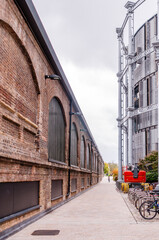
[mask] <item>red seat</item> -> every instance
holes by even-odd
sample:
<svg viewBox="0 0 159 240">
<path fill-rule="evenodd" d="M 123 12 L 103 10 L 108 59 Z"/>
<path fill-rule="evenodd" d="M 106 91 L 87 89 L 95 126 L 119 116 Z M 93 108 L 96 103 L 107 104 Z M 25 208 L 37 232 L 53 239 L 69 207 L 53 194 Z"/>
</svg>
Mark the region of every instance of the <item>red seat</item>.
<svg viewBox="0 0 159 240">
<path fill-rule="evenodd" d="M 135 183 L 147 182 L 146 181 L 146 172 L 142 170 L 139 171 L 138 176 L 139 177 L 135 178 L 134 179 L 133 172 L 127 170 L 127 171 L 124 172 L 124 182 Z"/>
</svg>

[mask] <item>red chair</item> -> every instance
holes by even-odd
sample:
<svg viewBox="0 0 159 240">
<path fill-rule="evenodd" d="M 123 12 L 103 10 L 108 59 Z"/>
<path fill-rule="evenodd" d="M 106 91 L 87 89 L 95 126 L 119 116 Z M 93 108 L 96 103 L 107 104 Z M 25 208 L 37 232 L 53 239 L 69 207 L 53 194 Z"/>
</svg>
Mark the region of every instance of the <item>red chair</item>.
<svg viewBox="0 0 159 240">
<path fill-rule="evenodd" d="M 137 177 L 134 177 L 134 173 L 132 171 L 128 171 L 128 170 L 124 172 L 124 182 L 135 183 L 141 183 L 146 182 L 146 172 L 142 170 L 139 171 Z"/>
</svg>

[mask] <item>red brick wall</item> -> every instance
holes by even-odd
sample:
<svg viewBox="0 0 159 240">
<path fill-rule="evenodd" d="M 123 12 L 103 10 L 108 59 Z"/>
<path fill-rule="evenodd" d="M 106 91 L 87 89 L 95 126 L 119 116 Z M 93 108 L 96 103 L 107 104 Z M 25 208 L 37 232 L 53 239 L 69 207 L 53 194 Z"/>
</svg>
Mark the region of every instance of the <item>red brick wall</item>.
<svg viewBox="0 0 159 240">
<path fill-rule="evenodd" d="M 4 230 L 66 199 L 68 187 L 68 172 L 69 142 L 69 123 L 70 101 L 60 82 L 56 81 L 45 80 L 43 75 L 54 73 L 54 69 L 52 69 L 26 23 L 15 5 L 13 0 L 0 0 L 0 70 L 1 74 L 0 81 L 0 182 L 36 181 L 40 181 L 39 199 L 40 209 L 24 215 L 26 216 L 16 218 L 1 225 L 0 231 Z M 49 103 L 53 97 L 57 97 L 62 105 L 66 123 L 65 142 L 65 161 L 66 165 L 62 165 L 55 163 L 48 162 L 48 150 L 47 148 L 48 132 Z M 78 135 L 78 168 L 71 167 L 71 178 L 77 178 L 77 189 L 76 193 L 71 193 L 69 197 L 81 191 L 81 178 L 85 178 L 85 190 L 87 187 L 87 178 L 90 177 L 90 170 L 80 170 L 80 148 L 81 132 L 88 144 L 89 137 L 87 133 L 79 130 L 84 128 L 81 123 L 78 116 L 72 116 L 72 121 L 76 124 Z M 63 179 L 63 198 L 51 202 L 51 181 L 55 179 Z M 94 173 L 93 177 L 97 177 L 97 173 Z"/>
</svg>

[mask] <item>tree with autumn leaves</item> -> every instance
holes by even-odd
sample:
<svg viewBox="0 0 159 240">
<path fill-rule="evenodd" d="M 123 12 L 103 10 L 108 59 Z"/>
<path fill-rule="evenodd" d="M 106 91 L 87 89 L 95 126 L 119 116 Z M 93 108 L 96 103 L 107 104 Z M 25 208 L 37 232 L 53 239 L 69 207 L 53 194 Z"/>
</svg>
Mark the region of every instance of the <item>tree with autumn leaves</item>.
<svg viewBox="0 0 159 240">
<path fill-rule="evenodd" d="M 107 175 L 112 175 L 113 176 L 113 180 L 116 181 L 118 178 L 118 165 L 115 163 L 104 163 L 104 173 Z"/>
<path fill-rule="evenodd" d="M 109 174 L 110 174 L 109 166 L 108 163 L 105 162 L 104 165 L 104 174 L 108 175 Z"/>
<path fill-rule="evenodd" d="M 113 180 L 116 181 L 118 180 L 118 168 L 114 168 L 116 169 L 113 169 L 112 176 L 113 174 Z"/>
</svg>

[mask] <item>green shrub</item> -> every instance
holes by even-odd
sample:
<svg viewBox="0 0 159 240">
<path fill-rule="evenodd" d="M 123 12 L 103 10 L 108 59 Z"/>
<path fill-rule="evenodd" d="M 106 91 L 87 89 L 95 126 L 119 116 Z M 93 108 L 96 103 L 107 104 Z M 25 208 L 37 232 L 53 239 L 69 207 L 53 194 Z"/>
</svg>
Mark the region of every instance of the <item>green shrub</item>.
<svg viewBox="0 0 159 240">
<path fill-rule="evenodd" d="M 145 170 L 146 172 L 146 182 L 150 183 L 155 182 L 159 181 L 158 180 L 158 152 L 154 151 L 150 153 L 143 159 L 140 159 L 139 163 L 138 164 L 139 169 L 141 170 Z"/>
<path fill-rule="evenodd" d="M 159 181 L 158 180 L 158 173 L 155 171 L 150 171 L 152 172 L 147 172 L 146 175 L 146 182 L 150 183 L 155 182 Z"/>
<path fill-rule="evenodd" d="M 117 175 L 113 175 L 113 180 L 116 181 L 118 180 L 118 176 Z"/>
</svg>

